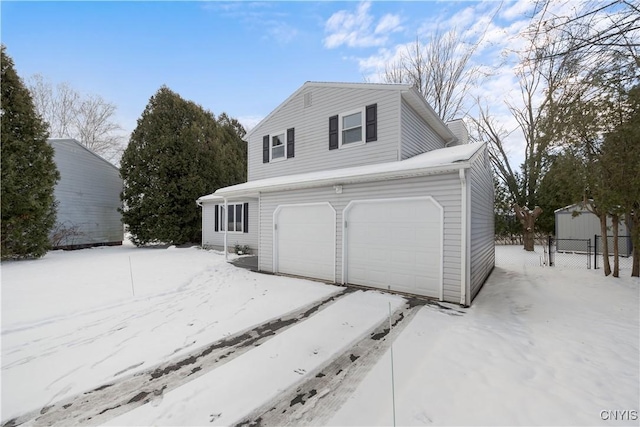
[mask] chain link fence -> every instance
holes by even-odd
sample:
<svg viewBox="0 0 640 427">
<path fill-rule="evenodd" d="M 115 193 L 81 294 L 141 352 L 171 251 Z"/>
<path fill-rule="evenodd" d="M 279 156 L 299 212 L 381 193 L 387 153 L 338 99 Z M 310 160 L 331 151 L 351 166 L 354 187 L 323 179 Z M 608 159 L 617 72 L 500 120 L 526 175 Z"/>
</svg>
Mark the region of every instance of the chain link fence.
<svg viewBox="0 0 640 427">
<path fill-rule="evenodd" d="M 618 236 L 619 268 L 622 269 L 632 269 L 632 251 L 633 249 L 631 241 L 631 236 Z M 594 235 L 594 268 L 597 269 L 601 268 L 604 264 L 603 245 L 603 239 L 601 235 Z M 613 236 L 607 236 L 607 240 L 610 264 L 613 268 L 614 259 L 613 255 L 614 251 L 613 246 L 615 240 Z"/>
<path fill-rule="evenodd" d="M 535 240 L 534 251 L 522 253 L 523 249 L 522 240 L 515 239 L 496 238 L 496 265 L 507 265 L 515 263 L 531 266 L 545 266 L 565 268 L 597 269 L 603 266 L 602 237 L 597 235 L 592 239 L 557 239 L 552 236 L 536 235 Z M 630 236 L 619 236 L 619 269 L 632 269 L 632 249 Z M 610 256 L 609 261 L 613 267 L 613 237 L 609 236 L 608 240 Z"/>
<path fill-rule="evenodd" d="M 582 268 L 591 269 L 592 249 L 591 239 L 556 239 L 552 236 L 548 236 L 549 266 L 569 268 Z"/>
</svg>

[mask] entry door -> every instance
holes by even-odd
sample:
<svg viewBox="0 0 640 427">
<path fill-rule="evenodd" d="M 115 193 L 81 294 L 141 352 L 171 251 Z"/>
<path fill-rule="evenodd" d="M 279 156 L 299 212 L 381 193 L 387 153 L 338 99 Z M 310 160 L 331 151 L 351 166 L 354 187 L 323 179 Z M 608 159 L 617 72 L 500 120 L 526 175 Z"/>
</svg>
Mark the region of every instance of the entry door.
<svg viewBox="0 0 640 427">
<path fill-rule="evenodd" d="M 345 210 L 345 270 L 347 283 L 412 293 L 441 299 L 442 279 L 443 216 L 442 207 L 430 197 L 405 199 L 390 199 L 352 202 Z"/>
</svg>

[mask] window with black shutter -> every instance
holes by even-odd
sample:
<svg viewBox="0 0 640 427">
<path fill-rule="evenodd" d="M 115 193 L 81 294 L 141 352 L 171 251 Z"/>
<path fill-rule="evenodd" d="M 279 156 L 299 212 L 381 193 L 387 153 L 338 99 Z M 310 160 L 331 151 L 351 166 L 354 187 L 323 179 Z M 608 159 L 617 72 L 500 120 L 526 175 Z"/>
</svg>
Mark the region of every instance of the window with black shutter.
<svg viewBox="0 0 640 427">
<path fill-rule="evenodd" d="M 248 233 L 248 224 L 249 220 L 248 217 L 249 203 L 233 203 L 227 205 L 227 209 L 225 209 L 225 205 L 215 205 L 215 231 L 225 231 L 225 229 L 229 232 L 244 233 Z"/>
<path fill-rule="evenodd" d="M 249 203 L 244 203 L 243 208 L 243 231 L 244 233 L 248 233 L 249 227 Z"/>
<path fill-rule="evenodd" d="M 377 140 L 377 104 L 373 104 L 366 107 L 366 142 L 371 142 Z"/>
<path fill-rule="evenodd" d="M 295 155 L 294 147 L 295 141 L 295 133 L 294 128 L 291 128 L 287 130 L 287 137 L 286 135 L 287 143 L 287 150 L 286 148 L 287 153 L 286 157 L 289 158 L 293 158 Z"/>
<path fill-rule="evenodd" d="M 336 115 L 329 118 L 329 149 L 331 150 L 339 148 L 339 139 L 338 122 L 340 116 Z"/>
<path fill-rule="evenodd" d="M 268 163 L 270 159 L 270 140 L 269 135 L 265 135 L 267 136 L 263 136 L 263 163 Z"/>
</svg>

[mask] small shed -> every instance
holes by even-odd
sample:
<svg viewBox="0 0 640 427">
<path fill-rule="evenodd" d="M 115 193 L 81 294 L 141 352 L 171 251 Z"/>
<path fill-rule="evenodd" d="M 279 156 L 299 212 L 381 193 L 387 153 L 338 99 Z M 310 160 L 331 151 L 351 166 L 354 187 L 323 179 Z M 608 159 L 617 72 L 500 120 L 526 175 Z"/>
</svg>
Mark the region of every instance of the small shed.
<svg viewBox="0 0 640 427">
<path fill-rule="evenodd" d="M 95 246 L 112 245 L 121 245 L 124 237 L 123 226 L 119 209 L 121 207 L 120 194 L 123 188 L 123 181 L 120 176 L 118 168 L 74 139 L 49 139 L 48 143 L 54 148 L 54 160 L 60 174 L 60 179 L 56 185 L 54 191 L 57 207 L 57 221 L 51 234 L 53 248 L 72 249 Z"/>
<path fill-rule="evenodd" d="M 602 240 L 600 222 L 599 218 L 585 207 L 584 203 L 576 203 L 554 211 L 555 215 L 555 225 L 556 247 L 557 251 L 587 252 L 587 243 L 594 247 L 597 253 L 602 253 Z M 630 256 L 632 251 L 631 238 L 624 221 L 621 221 L 619 225 L 619 254 L 622 256 Z M 608 216 L 607 221 L 609 245 L 609 253 L 613 254 L 612 218 Z"/>
</svg>

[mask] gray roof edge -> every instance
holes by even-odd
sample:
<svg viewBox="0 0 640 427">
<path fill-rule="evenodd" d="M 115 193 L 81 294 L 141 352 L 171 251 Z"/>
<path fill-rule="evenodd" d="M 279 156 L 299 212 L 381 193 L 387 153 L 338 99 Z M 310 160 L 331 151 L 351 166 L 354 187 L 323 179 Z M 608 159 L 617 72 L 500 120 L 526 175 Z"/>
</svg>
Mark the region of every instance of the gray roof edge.
<svg viewBox="0 0 640 427">
<path fill-rule="evenodd" d="M 99 159 L 113 168 L 119 173 L 120 169 L 110 162 L 84 145 L 79 141 L 74 138 L 47 138 L 47 142 L 69 141 L 74 143 L 83 149 Z M 52 142 L 49 144 L 53 146 Z"/>
</svg>

